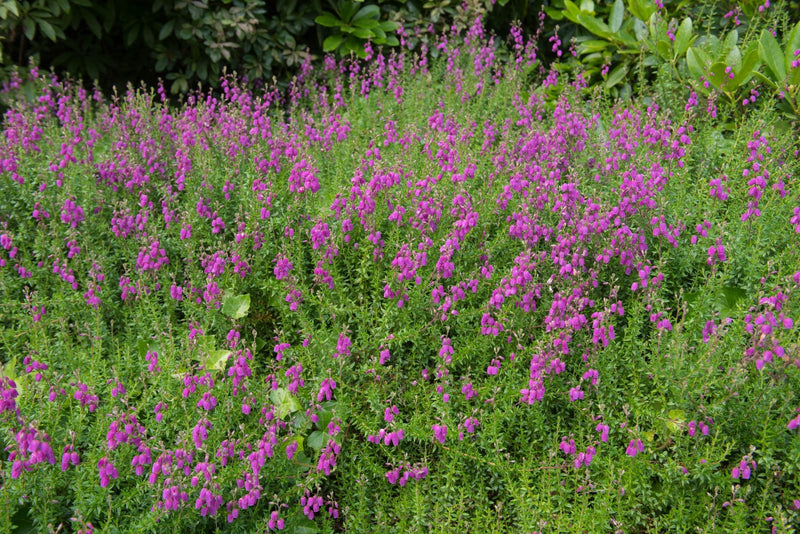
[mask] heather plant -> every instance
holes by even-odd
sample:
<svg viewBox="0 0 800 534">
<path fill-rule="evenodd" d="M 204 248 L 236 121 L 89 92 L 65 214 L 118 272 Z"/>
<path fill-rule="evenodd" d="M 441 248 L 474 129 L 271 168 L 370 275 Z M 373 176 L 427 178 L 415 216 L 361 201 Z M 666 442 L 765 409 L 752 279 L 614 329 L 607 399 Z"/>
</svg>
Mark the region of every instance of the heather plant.
<svg viewBox="0 0 800 534">
<path fill-rule="evenodd" d="M 613 103 L 587 90 L 587 77 L 546 69 L 533 87 L 529 77 L 538 67 L 535 44 L 514 28 L 505 56 L 478 20 L 468 28 L 435 36 L 436 61 L 404 40 L 391 52 L 365 46 L 366 60 L 328 56 L 317 68 L 305 67 L 287 90 L 249 91 L 232 75 L 221 80 L 222 94 L 191 93 L 181 107 L 169 106 L 163 86 L 104 96 L 35 69 L 3 88 L 8 106 L 0 152 L 0 326 L 2 330 L 0 514 L 4 526 L 63 532 L 254 531 L 334 532 L 791 531 L 800 519 L 800 366 L 796 320 L 800 306 L 798 155 L 794 138 L 775 126 L 776 111 L 766 104 L 740 116 L 733 133 L 692 97 L 678 111 L 650 102 Z M 26 82 L 37 88 L 34 100 L 18 95 Z"/>
</svg>

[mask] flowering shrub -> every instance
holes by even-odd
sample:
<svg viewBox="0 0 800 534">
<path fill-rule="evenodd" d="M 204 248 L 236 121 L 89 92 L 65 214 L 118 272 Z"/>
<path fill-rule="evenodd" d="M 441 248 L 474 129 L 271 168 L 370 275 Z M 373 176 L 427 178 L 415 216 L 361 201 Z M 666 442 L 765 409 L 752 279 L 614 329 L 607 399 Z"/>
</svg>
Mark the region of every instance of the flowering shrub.
<svg viewBox="0 0 800 534">
<path fill-rule="evenodd" d="M 466 531 L 690 529 L 712 523 L 724 531 L 765 529 L 796 522 L 800 483 L 798 420 L 800 364 L 794 319 L 800 309 L 800 261 L 796 251 L 797 155 L 790 139 L 775 134 L 762 114 L 747 115 L 733 137 L 725 137 L 693 107 L 674 115 L 653 104 L 608 107 L 586 96 L 584 80 L 550 72 L 532 89 L 518 66 L 536 64 L 531 46 L 519 46 L 508 62 L 498 61 L 479 21 L 464 33 L 439 36 L 436 64 L 407 50 L 363 62 L 331 59 L 283 92 L 251 94 L 227 77 L 221 95 L 194 94 L 180 110 L 163 104 L 164 94 L 132 90 L 113 100 L 32 71 L 40 92 L 33 103 L 21 99 L 6 113 L 0 153 L 0 281 L 3 343 L 0 409 L 3 445 L 0 514 L 8 524 L 31 521 L 36 529 L 161 531 L 165 528 L 237 531 Z"/>
</svg>

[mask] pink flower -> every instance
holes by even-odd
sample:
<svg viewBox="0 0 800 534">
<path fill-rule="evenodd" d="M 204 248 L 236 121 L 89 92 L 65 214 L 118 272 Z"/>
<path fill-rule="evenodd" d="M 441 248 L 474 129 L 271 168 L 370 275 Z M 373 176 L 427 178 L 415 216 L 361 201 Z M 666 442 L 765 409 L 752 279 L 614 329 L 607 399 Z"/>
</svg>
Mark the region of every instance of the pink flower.
<svg viewBox="0 0 800 534">
<path fill-rule="evenodd" d="M 447 427 L 444 425 L 432 425 L 432 429 L 434 434 L 435 439 L 437 439 L 441 444 L 445 443 L 447 432 Z"/>
</svg>

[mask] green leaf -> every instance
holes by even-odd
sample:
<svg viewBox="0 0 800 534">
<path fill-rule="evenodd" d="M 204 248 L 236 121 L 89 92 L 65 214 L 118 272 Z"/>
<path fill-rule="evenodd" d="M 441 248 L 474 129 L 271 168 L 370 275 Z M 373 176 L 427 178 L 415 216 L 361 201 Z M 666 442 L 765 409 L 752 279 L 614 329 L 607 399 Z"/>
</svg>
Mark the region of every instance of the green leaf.
<svg viewBox="0 0 800 534">
<path fill-rule="evenodd" d="M 734 68 L 741 64 L 742 59 L 742 55 L 740 50 L 738 46 L 733 46 L 728 52 L 726 56 L 725 61 L 726 65 Z"/>
<path fill-rule="evenodd" d="M 353 36 L 351 35 L 346 38 L 344 45 L 344 49 L 345 53 L 353 52 L 356 56 L 363 60 L 366 56 L 366 51 L 363 43 Z"/>
<path fill-rule="evenodd" d="M 671 56 L 671 51 L 670 42 L 666 40 L 659 40 L 656 44 L 656 50 L 659 56 L 662 60 L 668 61 Z"/>
<path fill-rule="evenodd" d="M 334 413 L 338 405 L 336 401 L 327 401 L 323 403 L 321 409 L 317 412 L 318 420 L 316 424 L 318 429 L 326 430 L 329 424 L 333 417 Z"/>
<path fill-rule="evenodd" d="M 565 10 L 561 12 L 566 18 L 577 24 L 578 22 L 577 16 L 579 15 L 581 11 L 579 7 L 570 0 L 564 0 Z"/>
<path fill-rule="evenodd" d="M 16 356 L 13 356 L 9 361 L 4 364 L 0 362 L 0 376 L 3 376 L 12 380 L 15 380 L 17 376 L 15 371 L 16 361 Z"/>
<path fill-rule="evenodd" d="M 249 310 L 251 302 L 250 294 L 245 294 L 243 295 L 231 295 L 223 297 L 222 310 L 221 308 L 222 313 L 235 320 L 240 319 L 246 316 Z"/>
<path fill-rule="evenodd" d="M 362 6 L 349 22 L 353 23 L 362 19 L 370 19 L 377 20 L 380 15 L 380 9 L 377 5 L 370 4 L 368 5 Z"/>
<path fill-rule="evenodd" d="M 324 40 L 323 45 L 323 52 L 331 52 L 337 49 L 344 39 L 344 35 L 340 34 L 336 34 L 328 37 Z"/>
<path fill-rule="evenodd" d="M 591 40 L 583 42 L 578 47 L 580 55 L 594 53 L 603 51 L 611 45 L 610 41 L 604 40 Z"/>
<path fill-rule="evenodd" d="M 23 30 L 25 37 L 29 40 L 33 40 L 35 36 L 36 30 L 36 26 L 34 21 L 29 17 L 27 17 L 22 20 Z"/>
<path fill-rule="evenodd" d="M 644 22 L 649 21 L 651 16 L 658 10 L 652 0 L 629 0 L 628 9 L 635 17 Z"/>
<path fill-rule="evenodd" d="M 394 31 L 398 29 L 400 25 L 398 23 L 391 21 L 383 21 L 379 23 L 379 27 L 385 32 L 389 32 Z"/>
<path fill-rule="evenodd" d="M 610 39 L 612 36 L 608 26 L 598 18 L 582 13 L 577 15 L 578 22 L 588 30 L 598 36 Z"/>
<path fill-rule="evenodd" d="M 346 25 L 346 23 L 329 13 L 326 12 L 321 15 L 315 18 L 315 23 L 327 27 L 340 27 Z"/>
<path fill-rule="evenodd" d="M 96 17 L 92 11 L 85 10 L 83 13 L 84 18 L 89 28 L 95 36 L 99 39 L 102 37 L 102 29 L 100 24 Z"/>
<path fill-rule="evenodd" d="M 639 41 L 639 39 L 635 39 L 629 32 L 624 29 L 613 35 L 617 40 L 622 42 L 629 50 L 622 50 L 621 53 L 628 53 L 634 55 L 640 55 L 642 45 Z"/>
<path fill-rule="evenodd" d="M 320 531 L 315 523 L 302 515 L 295 514 L 289 518 L 286 524 L 286 529 L 293 534 L 316 534 Z"/>
<path fill-rule="evenodd" d="M 156 72 L 162 72 L 167 69 L 169 61 L 168 57 L 165 55 L 161 55 L 156 62 L 155 67 Z"/>
<path fill-rule="evenodd" d="M 718 309 L 723 317 L 730 316 L 736 309 L 739 302 L 747 296 L 747 292 L 742 288 L 731 286 L 724 286 L 720 293 L 722 299 L 718 301 L 722 304 Z"/>
<path fill-rule="evenodd" d="M 725 71 L 726 67 L 726 64 L 721 62 L 717 62 L 712 64 L 709 70 L 707 79 L 712 85 L 718 89 L 727 89 L 728 83 L 730 79 Z"/>
<path fill-rule="evenodd" d="M 14 381 L 18 395 L 22 396 L 26 389 L 26 375 L 18 375 L 15 368 L 16 366 L 16 356 L 14 356 L 5 364 L 0 363 L 0 376 L 4 376 L 9 379 Z"/>
<path fill-rule="evenodd" d="M 202 352 L 208 353 L 214 349 L 216 345 L 215 336 L 213 335 L 202 335 L 197 337 L 197 348 Z"/>
<path fill-rule="evenodd" d="M 787 42 L 785 52 L 785 60 L 784 62 L 786 71 L 789 72 L 792 70 L 791 65 L 794 60 L 798 59 L 798 56 L 795 56 L 795 51 L 800 49 L 800 22 L 798 22 L 790 32 L 787 38 Z M 793 70 L 795 74 L 800 73 L 800 67 Z"/>
<path fill-rule="evenodd" d="M 623 0 L 616 0 L 611 10 L 609 21 L 609 27 L 612 32 L 617 32 L 622 25 L 624 14 L 624 9 L 625 11 Z"/>
<path fill-rule="evenodd" d="M 308 436 L 307 445 L 311 448 L 317 451 L 321 450 L 327 443 L 329 436 L 321 431 L 318 430 L 313 432 Z"/>
<path fill-rule="evenodd" d="M 278 418 L 283 419 L 291 413 L 301 410 L 301 405 L 289 391 L 283 388 L 279 388 L 270 392 L 269 398 L 275 406 L 276 412 L 275 414 Z"/>
<path fill-rule="evenodd" d="M 728 50 L 732 48 L 738 44 L 739 35 L 737 30 L 733 29 L 727 34 L 723 43 L 724 50 Z"/>
<path fill-rule="evenodd" d="M 760 72 L 756 71 L 753 73 L 753 77 L 766 84 L 776 90 L 780 87 L 770 78 Z"/>
<path fill-rule="evenodd" d="M 705 68 L 707 64 L 707 59 L 704 52 L 702 50 L 692 47 L 687 50 L 686 59 L 689 73 L 698 80 L 702 77 L 707 78 Z"/>
<path fill-rule="evenodd" d="M 564 16 L 561 10 L 555 9 L 550 7 L 546 7 L 545 10 L 546 15 L 552 20 L 557 21 L 563 20 Z"/>
<path fill-rule="evenodd" d="M 371 30 L 362 28 L 355 28 L 352 34 L 357 37 L 366 40 L 372 38 L 375 34 Z"/>
<path fill-rule="evenodd" d="M 213 350 L 208 353 L 206 360 L 205 358 L 204 366 L 206 370 L 224 371 L 228 360 L 233 353 L 229 350 Z"/>
<path fill-rule="evenodd" d="M 172 34 L 174 29 L 174 19 L 170 19 L 169 21 L 162 26 L 159 32 L 158 37 L 159 40 L 163 40 Z"/>
<path fill-rule="evenodd" d="M 371 29 L 380 28 L 380 23 L 376 20 L 368 18 L 357 20 L 352 22 L 352 25 L 358 28 Z"/>
<path fill-rule="evenodd" d="M 137 341 L 137 351 L 139 358 L 143 360 L 148 352 L 151 351 L 161 354 L 161 345 L 159 341 L 155 340 L 150 340 L 139 338 Z"/>
<path fill-rule="evenodd" d="M 682 57 L 686 52 L 688 48 L 697 37 L 692 35 L 692 21 L 690 17 L 686 17 L 681 23 L 675 35 L 674 47 L 675 55 L 675 59 Z"/>
<path fill-rule="evenodd" d="M 338 7 L 338 11 L 343 21 L 350 22 L 355 14 L 358 8 L 358 3 L 349 0 L 343 1 L 340 0 Z"/>
<path fill-rule="evenodd" d="M 635 38 L 640 41 L 644 41 L 648 37 L 649 33 L 646 24 L 642 21 L 637 18 L 633 18 L 633 29 Z"/>
<path fill-rule="evenodd" d="M 623 63 L 614 68 L 608 76 L 605 83 L 605 88 L 609 89 L 613 87 L 622 81 L 625 77 L 628 71 L 628 66 Z"/>
<path fill-rule="evenodd" d="M 668 419 L 666 423 L 666 426 L 669 431 L 674 433 L 680 431 L 685 421 L 686 415 L 685 411 L 679 410 L 670 410 L 668 414 Z"/>
<path fill-rule="evenodd" d="M 773 75 L 773 80 L 780 85 L 786 77 L 786 67 L 784 61 L 784 55 L 776 39 L 768 30 L 764 30 L 759 41 L 759 52 L 761 60 L 764 62 Z"/>
<path fill-rule="evenodd" d="M 131 27 L 129 31 L 125 33 L 125 42 L 126 46 L 131 46 L 135 41 L 138 36 L 140 28 L 139 24 Z"/>
<path fill-rule="evenodd" d="M 666 33 L 666 26 L 663 20 L 659 15 L 654 13 L 650 18 L 648 22 L 649 33 L 651 37 L 654 41 L 659 40 L 663 40 L 667 38 Z"/>
<path fill-rule="evenodd" d="M 745 55 L 736 71 L 735 77 L 731 82 L 731 89 L 740 87 L 749 81 L 753 76 L 753 72 L 760 67 L 759 54 L 759 50 L 754 47 Z"/>
</svg>

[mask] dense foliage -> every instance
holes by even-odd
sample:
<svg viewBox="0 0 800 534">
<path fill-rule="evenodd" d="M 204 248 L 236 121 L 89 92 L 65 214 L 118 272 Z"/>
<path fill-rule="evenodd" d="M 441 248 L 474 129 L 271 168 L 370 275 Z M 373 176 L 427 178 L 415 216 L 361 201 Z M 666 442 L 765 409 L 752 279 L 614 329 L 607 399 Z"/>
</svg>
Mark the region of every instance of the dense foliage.
<svg viewBox="0 0 800 534">
<path fill-rule="evenodd" d="M 667 0 L 580 0 L 463 0 L 327 0 L 272 2 L 257 0 L 157 0 L 144 9 L 138 1 L 59 0 L 4 0 L 0 5 L 0 61 L 5 77 L 17 67 L 27 68 L 30 61 L 44 69 L 55 68 L 60 75 L 98 81 L 106 91 L 143 81 L 152 86 L 161 78 L 166 79 L 171 92 L 184 94 L 200 85 L 217 89 L 222 72 L 235 72 L 253 88 L 260 89 L 274 79 L 284 86 L 308 60 L 319 60 L 324 53 L 335 51 L 341 57 L 366 55 L 365 43 L 390 48 L 406 44 L 435 58 L 439 51 L 430 47 L 432 36 L 446 30 L 464 31 L 475 17 L 481 15 L 486 31 L 505 36 L 513 26 L 542 46 L 539 58 L 547 65 L 575 56 L 590 75 L 589 86 L 601 85 L 615 96 L 630 96 L 632 92 L 654 81 L 658 69 L 671 68 L 676 74 L 685 58 L 700 66 L 691 73 L 696 79 L 706 62 L 727 61 L 733 66 L 743 62 L 747 68 L 736 85 L 746 82 L 754 61 L 748 61 L 748 50 L 732 50 L 750 33 L 779 28 L 800 17 L 800 4 L 795 0 L 708 3 Z M 687 53 L 694 42 L 711 57 Z M 574 69 L 578 63 L 566 61 L 563 66 Z"/>
<path fill-rule="evenodd" d="M 694 24 L 681 22 L 664 63 L 637 82 L 634 102 L 614 102 L 610 85 L 553 38 L 547 49 L 564 53 L 565 60 L 545 69 L 534 36 L 512 26 L 506 47 L 477 20 L 437 35 L 401 30 L 396 48 L 363 45 L 364 58 L 329 55 L 319 64 L 306 62 L 285 90 L 273 82 L 256 91 L 231 75 L 222 78 L 219 93 L 191 92 L 181 106 L 170 105 L 163 85 L 108 95 L 32 67 L 5 84 L 0 166 L 0 524 L 44 532 L 270 531 L 351 532 L 791 531 L 800 519 L 800 339 L 795 321 L 800 313 L 798 145 L 792 107 L 800 64 L 797 23 L 777 13 L 751 31 L 718 39 L 734 81 L 747 68 L 736 87 L 699 78 L 716 70 L 715 62 L 688 64 L 689 54 L 723 58 L 710 37 L 693 39 Z M 621 32 L 638 8 L 625 4 L 609 27 Z M 597 30 L 587 3 L 568 15 Z M 358 13 L 328 12 L 351 23 Z M 661 30 L 656 9 L 649 35 Z"/>
</svg>

